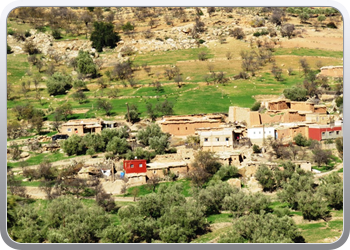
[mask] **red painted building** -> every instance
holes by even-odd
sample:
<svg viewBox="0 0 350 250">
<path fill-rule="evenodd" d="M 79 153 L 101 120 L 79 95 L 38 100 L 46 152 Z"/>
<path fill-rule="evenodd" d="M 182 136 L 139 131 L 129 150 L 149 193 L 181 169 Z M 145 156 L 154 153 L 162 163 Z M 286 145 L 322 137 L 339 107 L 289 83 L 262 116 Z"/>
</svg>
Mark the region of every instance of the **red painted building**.
<svg viewBox="0 0 350 250">
<path fill-rule="evenodd" d="M 328 125 L 317 125 L 313 126 L 309 126 L 309 138 L 315 140 L 319 141 L 324 140 L 331 139 L 335 139 L 343 136 L 342 130 L 342 126 L 333 126 L 335 127 Z"/>
<path fill-rule="evenodd" d="M 123 164 L 123 168 L 124 168 L 126 174 L 135 173 L 145 173 L 147 172 L 146 165 L 146 160 L 141 160 L 143 159 L 138 160 L 137 159 L 133 160 L 125 160 Z"/>
</svg>

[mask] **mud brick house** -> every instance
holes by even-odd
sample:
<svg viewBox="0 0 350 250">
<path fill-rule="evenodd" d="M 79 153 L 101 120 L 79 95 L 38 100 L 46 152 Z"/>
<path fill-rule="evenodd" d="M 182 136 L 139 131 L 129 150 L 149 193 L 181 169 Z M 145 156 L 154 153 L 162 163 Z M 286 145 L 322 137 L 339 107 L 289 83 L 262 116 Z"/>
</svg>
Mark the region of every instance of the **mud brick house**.
<svg viewBox="0 0 350 250">
<path fill-rule="evenodd" d="M 187 162 L 183 161 L 174 161 L 172 162 L 157 162 L 147 163 L 147 178 L 149 178 L 154 175 L 155 175 L 161 178 L 165 177 L 169 172 L 175 173 L 179 178 L 183 177 L 187 174 L 189 167 Z"/>
<path fill-rule="evenodd" d="M 183 136 L 194 135 L 196 129 L 201 128 L 214 128 L 218 127 L 224 123 L 225 117 L 224 115 L 211 115 L 199 115 L 177 116 L 164 116 L 162 120 L 158 122 L 163 132 L 168 133 L 174 136 Z"/>
<path fill-rule="evenodd" d="M 281 139 L 284 141 L 289 142 L 293 141 L 293 138 L 300 133 L 300 135 L 301 133 L 304 137 L 309 138 L 309 128 L 307 124 L 301 123 L 282 123 L 274 129 L 276 129 L 276 139 Z"/>
<path fill-rule="evenodd" d="M 334 126 L 330 125 L 309 125 L 309 138 L 314 140 L 321 141 L 329 139 L 335 139 L 343 136 L 342 125 L 338 125 L 340 124 Z"/>
<path fill-rule="evenodd" d="M 240 166 L 241 164 L 244 160 L 246 158 L 241 151 L 226 151 L 224 152 L 217 152 L 216 151 L 215 156 L 217 156 L 220 162 L 224 165 L 236 166 Z"/>
<path fill-rule="evenodd" d="M 306 114 L 306 122 L 311 123 L 313 123 L 325 125 L 329 123 L 331 118 L 329 115 L 325 114 L 316 113 L 312 113 L 310 114 Z"/>
<path fill-rule="evenodd" d="M 243 142 L 246 129 L 245 126 L 238 125 L 233 127 L 226 127 L 207 129 L 197 129 L 195 134 L 198 134 L 200 138 L 200 145 L 203 150 L 218 151 L 232 151 L 235 146 L 240 144 L 241 139 Z"/>
<path fill-rule="evenodd" d="M 61 125 L 60 133 L 64 134 L 68 134 L 70 136 L 74 134 L 76 134 L 82 136 L 88 133 L 100 133 L 102 129 L 109 128 L 113 128 L 117 127 L 117 123 L 114 121 L 105 121 L 101 119 L 80 119 L 78 120 L 70 120 L 67 122 Z"/>
</svg>

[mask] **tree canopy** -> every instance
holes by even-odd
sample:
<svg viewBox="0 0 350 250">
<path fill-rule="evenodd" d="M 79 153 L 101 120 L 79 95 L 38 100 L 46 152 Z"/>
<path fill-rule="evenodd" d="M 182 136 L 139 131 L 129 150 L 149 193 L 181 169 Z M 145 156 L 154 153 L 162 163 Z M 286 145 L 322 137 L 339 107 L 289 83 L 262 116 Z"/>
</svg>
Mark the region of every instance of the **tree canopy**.
<svg viewBox="0 0 350 250">
<path fill-rule="evenodd" d="M 94 22 L 94 29 L 91 34 L 90 40 L 92 41 L 92 47 L 97 49 L 96 50 L 101 53 L 104 47 L 108 47 L 112 48 L 116 47 L 116 43 L 120 41 L 120 37 L 118 33 L 114 32 L 114 27 L 112 23 L 98 22 Z"/>
</svg>

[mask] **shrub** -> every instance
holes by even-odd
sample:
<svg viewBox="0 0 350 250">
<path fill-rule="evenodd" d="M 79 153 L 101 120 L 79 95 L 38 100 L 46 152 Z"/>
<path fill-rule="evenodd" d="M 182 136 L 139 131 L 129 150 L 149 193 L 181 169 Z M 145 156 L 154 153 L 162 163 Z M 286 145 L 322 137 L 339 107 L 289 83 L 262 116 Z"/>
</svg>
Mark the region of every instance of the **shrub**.
<svg viewBox="0 0 350 250">
<path fill-rule="evenodd" d="M 251 108 L 251 111 L 258 111 L 260 109 L 261 103 L 262 102 L 255 102 Z"/>
<path fill-rule="evenodd" d="M 334 22 L 330 22 L 328 23 L 327 23 L 326 27 L 327 25 L 327 28 L 337 29 L 337 27 Z"/>
<path fill-rule="evenodd" d="M 59 39 L 62 38 L 60 30 L 56 29 L 52 30 L 52 35 L 55 39 Z"/>
<path fill-rule="evenodd" d="M 10 35 L 14 35 L 15 33 L 16 32 L 11 29 L 8 29 L 7 34 Z"/>
<path fill-rule="evenodd" d="M 207 53 L 203 51 L 204 52 L 199 52 L 198 54 L 198 58 L 200 61 L 204 61 L 208 59 L 208 57 Z"/>
<path fill-rule="evenodd" d="M 243 39 L 245 36 L 245 34 L 242 28 L 237 27 L 235 28 L 234 29 L 229 31 L 229 35 L 232 36 L 237 39 Z"/>
<path fill-rule="evenodd" d="M 92 47 L 97 49 L 96 50 L 100 53 L 104 47 L 108 47 L 113 48 L 117 45 L 115 44 L 120 41 L 120 37 L 118 33 L 114 32 L 114 28 L 113 24 L 109 23 L 99 22 L 95 22 L 94 25 L 94 29 L 92 33 L 91 34 L 90 40 L 92 41 Z"/>
<path fill-rule="evenodd" d="M 8 44 L 7 46 L 7 54 L 11 54 L 12 53 L 12 49 Z"/>
<path fill-rule="evenodd" d="M 26 41 L 24 45 L 24 51 L 30 55 L 39 54 L 40 52 L 38 48 L 36 47 L 32 41 Z"/>
<path fill-rule="evenodd" d="M 30 31 L 26 30 L 28 31 L 25 31 L 24 35 L 26 36 L 24 37 L 30 37 L 31 35 Z"/>
<path fill-rule="evenodd" d="M 122 29 L 125 33 L 126 32 L 134 30 L 134 26 L 129 22 L 125 23 L 127 24 L 122 25 Z"/>
<path fill-rule="evenodd" d="M 258 145 L 254 144 L 252 148 L 254 153 L 261 153 L 261 149 Z"/>
<path fill-rule="evenodd" d="M 72 86 L 71 81 L 72 83 L 72 79 L 71 76 L 67 75 L 64 75 L 58 72 L 55 72 L 47 81 L 47 90 L 50 95 L 52 95 L 65 94 L 66 90 L 69 90 Z"/>
</svg>

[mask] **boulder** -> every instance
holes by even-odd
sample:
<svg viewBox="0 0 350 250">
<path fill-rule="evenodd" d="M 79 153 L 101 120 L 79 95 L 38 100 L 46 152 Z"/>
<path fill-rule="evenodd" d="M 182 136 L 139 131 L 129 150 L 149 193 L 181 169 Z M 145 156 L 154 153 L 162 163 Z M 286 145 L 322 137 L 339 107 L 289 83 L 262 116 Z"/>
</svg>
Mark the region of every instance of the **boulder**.
<svg viewBox="0 0 350 250">
<path fill-rule="evenodd" d="M 235 178 L 230 178 L 232 179 L 227 180 L 227 182 L 230 186 L 239 188 L 240 190 L 241 188 L 241 181 L 239 179 Z"/>
<path fill-rule="evenodd" d="M 25 158 L 30 156 L 31 155 L 27 152 L 23 152 L 20 154 L 20 158 Z"/>
</svg>

